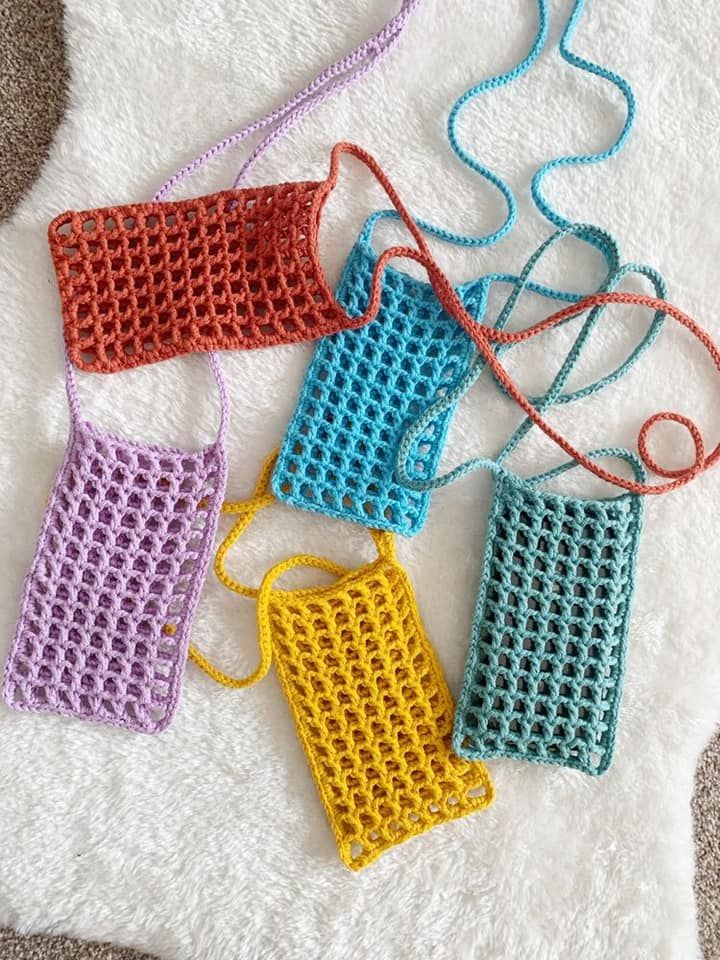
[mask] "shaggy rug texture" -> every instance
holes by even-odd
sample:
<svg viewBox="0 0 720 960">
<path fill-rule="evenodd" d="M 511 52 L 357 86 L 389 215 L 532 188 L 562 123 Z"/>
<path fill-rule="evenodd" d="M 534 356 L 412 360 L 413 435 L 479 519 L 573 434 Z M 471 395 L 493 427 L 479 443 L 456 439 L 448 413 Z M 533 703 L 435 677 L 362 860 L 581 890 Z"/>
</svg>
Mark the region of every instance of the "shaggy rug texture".
<svg viewBox="0 0 720 960">
<path fill-rule="evenodd" d="M 189 666 L 180 711 L 170 731 L 152 739 L 56 718 L 0 712 L 3 763 L 0 769 L 0 924 L 125 943 L 165 958 L 343 957 L 688 958 L 700 956 L 694 902 L 691 794 L 696 761 L 717 720 L 720 668 L 711 591 L 704 587 L 720 561 L 719 524 L 712 510 L 718 475 L 707 475 L 691 487 L 647 504 L 616 761 L 599 782 L 566 771 L 498 761 L 490 764 L 497 790 L 495 806 L 398 848 L 357 877 L 342 868 L 275 678 L 246 693 L 223 691 Z M 147 198 L 166 175 L 209 143 L 270 108 L 381 23 L 392 5 L 339 0 L 328 10 L 313 0 L 224 2 L 74 0 L 66 5 L 66 40 L 72 76 L 69 108 L 42 173 L 9 222 L 0 227 L 0 286 L 5 323 L 0 420 L 0 532 L 5 546 L 0 598 L 0 656 L 10 644 L 21 585 L 67 433 L 57 299 L 45 242 L 46 222 L 60 210 Z M 720 122 L 720 83 L 708 73 L 720 12 L 697 4 L 591 3 L 572 46 L 629 78 L 640 97 L 640 118 L 626 153 L 599 169 L 556 174 L 547 187 L 557 207 L 572 217 L 599 223 L 617 235 L 625 258 L 654 263 L 668 278 L 671 297 L 718 335 L 709 265 L 720 236 L 714 210 L 720 197 L 720 169 L 705 162 Z M 354 138 L 377 156 L 414 210 L 455 228 L 487 233 L 503 213 L 493 192 L 452 158 L 442 132 L 447 109 L 463 88 L 518 61 L 536 29 L 533 3 L 489 0 L 480 19 L 470 0 L 449 5 L 427 0 L 413 18 L 401 46 L 373 77 L 305 121 L 259 164 L 252 182 L 321 177 L 334 141 Z M 551 155 L 599 149 L 613 141 L 624 116 L 614 90 L 563 65 L 554 47 L 571 4 L 556 0 L 548 49 L 529 77 L 471 107 L 461 125 L 463 143 L 509 179 L 519 196 L 520 222 L 510 238 L 486 253 L 435 248 L 454 280 L 518 266 L 549 230 L 529 202 L 527 186 L 533 170 Z M 481 564 L 490 481 L 477 474 L 435 496 L 425 531 L 398 546 L 453 691 L 459 687 Z M 585 447 L 631 443 L 645 415 L 664 406 L 696 414 L 712 443 L 720 425 L 711 367 L 677 327 L 668 325 L 650 356 L 616 388 L 553 419 Z M 193 448 L 210 437 L 216 407 L 206 360 L 195 356 L 113 378 L 81 378 L 86 417 L 129 435 Z M 223 358 L 233 398 L 230 496 L 249 494 L 262 458 L 282 437 L 312 348 L 288 348 Z M 367 535 L 345 525 L 276 506 L 265 513 L 234 553 L 234 571 L 254 581 L 276 560 L 297 551 L 323 551 L 349 566 L 370 557 Z M 253 605 L 228 595 L 211 577 L 202 593 L 194 639 L 228 670 L 248 671 L 256 660 Z M 461 403 L 448 439 L 445 466 L 473 452 L 495 452 L 519 417 L 509 403 L 486 384 Z M 717 957 L 717 769 L 710 754 L 702 766 L 695 809 L 701 823 L 698 886 L 705 957 Z M 335 279 L 364 214 L 383 200 L 364 172 L 348 162 L 322 228 L 321 247 L 327 273 Z M 598 375 L 627 351 L 648 318 L 620 311 L 607 315 L 579 377 Z M 511 369 L 533 393 L 550 381 L 570 335 L 562 330 L 514 355 Z M 547 276 L 590 288 L 601 275 L 596 261 L 569 244 L 548 266 Z M 238 150 L 187 187 L 187 194 L 224 187 L 245 154 Z M 556 452 L 533 436 L 515 459 L 521 473 L 558 461 Z M 658 441 L 658 455 L 682 464 L 690 457 L 685 440 L 669 430 Z M 607 492 L 590 480 L 573 476 L 562 488 L 592 495 Z M 541 318 L 545 306 L 529 299 L 524 320 Z"/>
<path fill-rule="evenodd" d="M 696 849 L 696 867 L 695 888 L 697 903 L 700 939 L 704 957 L 713 960 L 720 958 L 720 736 L 716 736 L 703 754 L 697 769 L 693 810 L 695 821 Z"/>
</svg>

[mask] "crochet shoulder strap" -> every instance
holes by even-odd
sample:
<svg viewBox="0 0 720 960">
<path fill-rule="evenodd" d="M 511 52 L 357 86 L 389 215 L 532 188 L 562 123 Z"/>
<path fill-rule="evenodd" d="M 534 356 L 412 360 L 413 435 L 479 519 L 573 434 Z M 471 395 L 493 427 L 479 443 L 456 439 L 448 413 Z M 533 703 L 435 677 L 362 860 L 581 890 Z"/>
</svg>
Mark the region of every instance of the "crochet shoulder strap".
<svg viewBox="0 0 720 960">
<path fill-rule="evenodd" d="M 432 478 L 421 478 L 410 474 L 408 467 L 412 451 L 425 431 L 467 392 L 482 374 L 486 366 L 486 358 L 481 353 L 454 389 L 433 403 L 407 430 L 399 446 L 397 462 L 398 477 L 403 484 L 419 491 L 428 491 L 444 486 L 477 469 L 494 469 L 505 461 L 534 424 L 528 416 L 514 432 L 495 461 L 485 457 L 472 458 L 443 475 Z M 578 334 L 565 360 L 548 390 L 543 396 L 529 399 L 541 411 L 555 405 L 569 403 L 595 394 L 618 380 L 636 363 L 657 337 L 663 321 L 663 313 L 656 312 L 648 330 L 625 359 L 615 369 L 592 383 L 570 392 L 562 392 L 602 313 L 604 306 L 593 309 Z M 596 238 L 598 243 L 613 244 L 612 237 L 598 228 L 588 225 L 575 224 L 556 232 L 540 245 L 526 263 L 499 315 L 494 330 L 503 331 L 510 322 L 523 291 L 530 288 L 532 273 L 545 254 L 564 238 L 581 235 L 585 238 Z M 628 274 L 640 274 L 649 279 L 658 297 L 666 296 L 666 286 L 660 274 L 649 266 L 633 263 L 617 267 L 607 274 L 602 290 L 615 289 Z M 498 357 L 513 344 L 497 348 Z M 493 371 L 493 377 L 500 382 Z"/>
<path fill-rule="evenodd" d="M 458 135 L 458 125 L 461 115 L 469 104 L 490 91 L 499 89 L 512 83 L 526 74 L 538 59 L 546 43 L 548 32 L 548 9 L 547 0 L 537 0 L 537 30 L 527 54 L 511 69 L 486 79 L 468 89 L 455 101 L 448 115 L 446 130 L 450 146 L 462 163 L 489 183 L 502 195 L 506 208 L 506 215 L 502 224 L 489 234 L 477 235 L 467 235 L 441 227 L 425 219 L 416 220 L 425 233 L 450 244 L 476 248 L 489 246 L 503 239 L 511 230 L 517 218 L 517 203 L 512 190 L 506 181 L 470 153 L 462 144 Z M 369 240 L 377 220 L 385 218 L 398 219 L 394 211 L 386 210 L 376 212 L 369 217 L 364 228 L 364 234 Z"/>
<path fill-rule="evenodd" d="M 420 5 L 421 0 L 403 0 L 399 11 L 378 31 L 344 57 L 327 67 L 310 83 L 291 97 L 282 105 L 208 148 L 170 177 L 152 198 L 156 201 L 163 200 L 174 188 L 213 159 L 239 144 L 257 132 L 270 128 L 270 131 L 254 149 L 241 168 L 233 184 L 235 188 L 239 187 L 252 167 L 269 146 L 288 132 L 292 126 L 322 103 L 367 75 L 397 44 L 413 11 Z"/>
<path fill-rule="evenodd" d="M 720 442 L 707 454 L 701 430 L 690 417 L 676 412 L 664 411 L 654 414 L 643 423 L 638 438 L 638 451 L 645 466 L 659 476 L 666 478 L 668 482 L 652 485 L 626 479 L 603 468 L 576 447 L 546 421 L 543 415 L 542 404 L 526 396 L 504 369 L 496 352 L 500 348 L 523 342 L 598 307 L 616 304 L 643 306 L 674 320 L 690 331 L 708 353 L 716 369 L 720 373 L 720 351 L 711 337 L 689 315 L 662 298 L 629 292 L 610 290 L 590 295 L 522 331 L 512 332 L 496 329 L 477 322 L 469 315 L 452 286 L 432 258 L 421 251 L 406 247 L 392 253 L 419 262 L 426 270 L 442 306 L 471 338 L 502 388 L 552 441 L 587 470 L 605 481 L 637 494 L 663 494 L 685 485 L 720 460 Z M 651 454 L 648 447 L 649 434 L 655 423 L 669 421 L 685 426 L 695 446 L 695 458 L 688 467 L 677 469 L 663 467 Z"/>
<path fill-rule="evenodd" d="M 525 56 L 511 69 L 485 79 L 466 90 L 454 103 L 449 113 L 446 126 L 447 137 L 453 151 L 462 163 L 485 180 L 500 193 L 505 203 L 506 213 L 503 223 L 491 233 L 478 235 L 467 235 L 441 227 L 425 219 L 416 218 L 417 223 L 425 233 L 450 244 L 476 248 L 489 246 L 503 239 L 511 230 L 517 218 L 517 204 L 513 191 L 506 181 L 470 153 L 462 144 L 458 135 L 458 125 L 461 115 L 469 104 L 486 93 L 507 86 L 527 73 L 539 57 L 546 43 L 548 31 L 548 17 L 547 0 L 537 0 L 538 18 L 537 30 L 530 48 Z M 370 215 L 363 226 L 360 239 L 367 243 L 371 243 L 375 226 L 381 219 L 399 219 L 396 210 L 379 210 Z"/>
<path fill-rule="evenodd" d="M 227 385 L 218 356 L 214 353 L 208 353 L 208 360 L 217 387 L 220 401 L 220 410 L 219 423 L 215 442 L 221 445 L 224 443 L 227 433 L 230 411 L 230 403 Z M 79 425 L 83 420 L 81 403 L 78 391 L 75 373 L 66 349 L 64 358 L 65 370 L 65 385 L 71 423 L 73 428 Z"/>
<path fill-rule="evenodd" d="M 272 650 L 270 634 L 269 607 L 276 580 L 291 569 L 302 566 L 312 567 L 339 577 L 347 575 L 351 570 L 327 559 L 308 554 L 297 555 L 276 564 L 265 574 L 259 588 L 253 587 L 242 583 L 228 573 L 225 564 L 228 552 L 244 532 L 260 510 L 276 501 L 271 491 L 270 482 L 277 458 L 276 450 L 265 460 L 252 497 L 246 501 L 226 502 L 221 511 L 238 517 L 230 531 L 218 548 L 215 560 L 215 572 L 222 583 L 230 590 L 240 595 L 257 600 L 258 638 L 260 661 L 257 667 L 250 675 L 241 678 L 233 677 L 215 667 L 196 646 L 190 645 L 188 656 L 199 667 L 221 685 L 236 689 L 252 686 L 266 676 L 272 661 Z M 380 559 L 395 561 L 394 537 L 385 531 L 369 530 Z M 306 597 L 314 594 L 311 587 L 302 591 Z"/>
<path fill-rule="evenodd" d="M 608 447 L 592 450 L 586 455 L 592 460 L 596 460 L 608 458 L 614 458 L 625 462 L 630 468 L 636 482 L 642 484 L 647 480 L 647 472 L 639 457 L 632 452 L 623 448 Z M 576 469 L 579 465 L 577 461 L 571 460 L 545 471 L 526 478 L 523 482 L 534 486 L 538 486 L 551 480 L 571 470 Z M 505 472 L 499 461 L 495 461 L 494 465 L 497 472 Z M 617 497 L 626 497 L 628 493 L 621 493 Z"/>
<path fill-rule="evenodd" d="M 570 43 L 582 15 L 586 0 L 576 0 L 560 40 L 559 49 L 561 57 L 571 66 L 597 77 L 611 84 L 618 90 L 625 102 L 626 108 L 626 117 L 619 134 L 610 146 L 604 150 L 593 153 L 563 156 L 544 163 L 534 175 L 531 184 L 531 194 L 536 207 L 545 218 L 558 228 L 564 228 L 570 225 L 571 221 L 553 209 L 543 193 L 543 184 L 548 174 L 555 170 L 563 167 L 584 166 L 600 163 L 610 159 L 622 150 L 629 137 L 634 124 L 637 110 L 636 98 L 630 84 L 620 75 L 573 52 L 570 48 Z M 588 242 L 593 243 L 592 239 L 588 237 Z"/>
<path fill-rule="evenodd" d="M 536 36 L 526 56 L 511 70 L 486 79 L 465 91 L 452 106 L 447 121 L 447 135 L 451 148 L 463 163 L 498 189 L 505 201 L 507 209 L 506 219 L 499 228 L 487 234 L 475 236 L 461 234 L 438 226 L 424 219 L 416 220 L 425 233 L 452 244 L 478 248 L 492 245 L 502 239 L 510 232 L 517 218 L 517 204 L 511 189 L 505 181 L 470 154 L 460 141 L 457 129 L 460 116 L 469 103 L 488 92 L 501 88 L 524 76 L 536 62 L 546 43 L 548 32 L 548 10 L 546 0 L 538 0 L 538 26 Z M 561 166 L 594 164 L 610 159 L 621 150 L 629 136 L 635 121 L 636 103 L 632 89 L 623 77 L 574 53 L 570 48 L 570 42 L 583 12 L 585 0 L 575 0 L 572 11 L 563 31 L 559 46 L 560 55 L 570 66 L 599 77 L 615 86 L 621 94 L 627 106 L 626 118 L 620 134 L 609 148 L 601 152 L 554 159 L 543 165 L 531 181 L 531 195 L 540 213 L 558 227 L 566 228 L 572 223 L 554 210 L 541 192 L 542 181 L 550 171 Z M 610 272 L 619 267 L 616 244 L 609 234 L 591 228 L 586 232 L 582 228 L 575 233 L 579 239 L 597 248 L 604 256 Z M 583 295 L 529 279 L 527 289 L 543 297 L 568 302 L 577 302 Z M 379 220 L 386 218 L 397 219 L 395 211 L 385 210 L 372 213 L 364 224 L 361 239 L 370 245 L 375 226 Z M 493 283 L 514 284 L 518 278 L 510 273 L 497 272 L 484 276 L 485 290 Z"/>
</svg>

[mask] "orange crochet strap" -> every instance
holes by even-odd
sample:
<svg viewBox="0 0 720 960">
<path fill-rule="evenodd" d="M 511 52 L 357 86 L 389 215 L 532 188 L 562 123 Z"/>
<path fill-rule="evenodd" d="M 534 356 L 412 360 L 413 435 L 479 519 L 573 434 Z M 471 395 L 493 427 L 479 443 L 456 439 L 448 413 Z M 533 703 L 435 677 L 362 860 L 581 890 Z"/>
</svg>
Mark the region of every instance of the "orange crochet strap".
<svg viewBox="0 0 720 960">
<path fill-rule="evenodd" d="M 459 759 L 450 749 L 454 705 L 438 661 L 424 629 L 410 583 L 395 557 L 392 535 L 371 531 L 379 554 L 375 561 L 351 571 L 314 556 L 297 556 L 276 565 L 265 575 L 258 591 L 239 585 L 241 593 L 254 592 L 258 599 L 258 626 L 263 665 L 273 659 L 343 861 L 354 871 L 368 865 L 386 850 L 434 826 L 489 806 L 494 795 L 485 765 Z M 312 566 L 334 573 L 338 579 L 329 586 L 290 590 L 275 588 L 277 577 L 297 566 Z M 264 504 L 262 476 L 252 500 L 232 506 L 242 525 Z M 190 657 L 205 670 L 207 659 L 193 650 Z M 239 683 L 221 673 L 219 682 L 234 686 Z M 274 459 L 267 461 L 262 475 L 268 480 Z"/>
<path fill-rule="evenodd" d="M 645 421 L 639 433 L 638 446 L 640 456 L 647 468 L 659 476 L 667 478 L 669 482 L 651 485 L 626 478 L 608 471 L 581 451 L 550 425 L 510 377 L 496 355 L 492 345 L 504 345 L 526 341 L 597 306 L 620 304 L 643 306 L 673 319 L 689 330 L 708 352 L 716 369 L 720 373 L 720 351 L 711 337 L 693 319 L 671 303 L 651 296 L 629 292 L 613 291 L 593 294 L 563 308 L 545 319 L 524 330 L 515 332 L 499 330 L 473 320 L 443 273 L 428 253 L 408 247 L 386 250 L 377 262 L 384 265 L 390 258 L 401 257 L 414 260 L 424 267 L 443 307 L 469 335 L 505 390 L 544 433 L 580 465 L 603 480 L 637 494 L 662 494 L 685 485 L 720 459 L 720 442 L 707 454 L 701 431 L 690 417 L 679 413 L 666 411 L 655 413 Z M 695 448 L 695 459 L 687 468 L 669 469 L 659 464 L 649 451 L 648 440 L 652 427 L 660 421 L 672 421 L 684 426 L 690 434 Z"/>
<path fill-rule="evenodd" d="M 60 214 L 49 226 L 49 244 L 57 276 L 68 355 L 75 366 L 91 372 L 116 372 L 194 351 L 250 349 L 312 340 L 348 328 L 362 325 L 376 315 L 379 305 L 382 265 L 376 270 L 370 302 L 364 315 L 350 319 L 337 303 L 325 277 L 318 254 L 318 230 L 323 206 L 337 181 L 341 154 L 352 154 L 370 169 L 409 228 L 420 249 L 428 251 L 424 239 L 376 161 L 358 146 L 339 142 L 332 151 L 329 175 L 325 181 L 299 182 L 227 191 L 179 202 L 150 202 Z"/>
</svg>

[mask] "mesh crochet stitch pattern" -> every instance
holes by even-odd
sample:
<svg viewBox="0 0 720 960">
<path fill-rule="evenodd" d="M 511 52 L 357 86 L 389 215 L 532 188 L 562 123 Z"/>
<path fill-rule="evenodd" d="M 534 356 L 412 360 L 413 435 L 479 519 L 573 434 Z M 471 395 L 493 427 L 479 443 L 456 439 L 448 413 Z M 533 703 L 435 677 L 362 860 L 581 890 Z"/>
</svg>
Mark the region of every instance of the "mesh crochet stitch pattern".
<svg viewBox="0 0 720 960">
<path fill-rule="evenodd" d="M 624 673 L 626 641 L 633 592 L 635 560 L 643 514 L 643 498 L 628 494 L 614 499 L 585 501 L 541 491 L 513 476 L 499 476 L 489 518 L 484 572 L 453 734 L 455 751 L 467 758 L 504 757 L 564 765 L 596 776 L 606 771 L 612 759 Z"/>
<path fill-rule="evenodd" d="M 397 482 L 394 471 L 398 447 L 407 428 L 432 401 L 457 385 L 467 370 L 475 350 L 472 341 L 443 310 L 431 285 L 389 268 L 384 273 L 380 309 L 374 321 L 361 329 L 343 331 L 318 343 L 283 442 L 273 480 L 273 491 L 280 501 L 343 519 L 412 536 L 424 526 L 431 493 L 413 491 Z M 350 315 L 361 313 L 367 304 L 376 257 L 371 247 L 361 240 L 353 247 L 335 295 Z M 416 471 L 423 477 L 432 477 L 440 460 L 454 406 L 418 437 L 410 454 Z M 485 302 L 480 284 L 469 284 L 458 291 L 468 309 L 481 313 Z"/>
<path fill-rule="evenodd" d="M 324 181 L 300 182 L 234 190 L 172 204 L 156 202 L 60 214 L 49 226 L 49 242 L 58 280 L 67 352 L 71 362 L 85 370 L 107 373 L 145 364 L 187 352 L 254 348 L 310 340 L 369 322 L 379 310 L 381 274 L 388 260 L 407 251 L 405 247 L 390 247 L 377 260 L 367 312 L 351 319 L 337 304 L 323 274 L 319 258 L 317 233 L 323 206 L 338 181 L 340 158 L 349 154 L 361 162 L 377 180 L 421 250 L 428 250 L 424 237 L 382 169 L 371 155 L 353 143 L 339 142 L 331 150 L 329 174 Z"/>
<path fill-rule="evenodd" d="M 51 496 L 32 566 L 26 580 L 20 616 L 5 672 L 3 697 L 13 709 L 59 713 L 148 733 L 160 732 L 169 724 L 177 706 L 186 659 L 189 632 L 204 577 L 224 492 L 226 469 L 224 449 L 219 441 L 194 454 L 170 448 L 148 446 L 98 431 L 90 423 L 75 423 L 66 455 Z"/>
<path fill-rule="evenodd" d="M 395 558 L 392 535 L 371 531 L 379 553 L 375 561 L 352 571 L 320 558 L 300 554 L 268 570 L 258 590 L 237 582 L 226 571 L 223 559 L 259 509 L 274 502 L 268 483 L 275 461 L 274 455 L 266 461 L 252 500 L 224 505 L 224 511 L 239 517 L 217 552 L 215 569 L 224 585 L 242 595 L 257 598 L 261 663 L 251 676 L 237 680 L 216 669 L 197 649 L 190 647 L 190 658 L 219 683 L 236 688 L 252 685 L 266 674 L 273 659 L 343 862 L 354 871 L 367 866 L 388 849 L 439 824 L 489 806 L 494 796 L 486 766 L 458 758 L 450 748 L 454 706 L 438 660 L 424 629 L 409 580 Z M 338 577 L 330 586 L 289 590 L 274 587 L 278 577 L 296 566 L 314 566 Z"/>
<path fill-rule="evenodd" d="M 187 352 L 220 349 L 249 349 L 313 339 L 338 329 L 345 319 L 324 279 L 315 248 L 318 208 L 325 182 L 304 182 L 226 191 L 195 199 L 169 203 L 145 203 L 61 214 L 49 226 L 49 241 L 60 293 L 66 344 L 72 363 L 87 371 L 112 372 L 172 357 Z"/>
<path fill-rule="evenodd" d="M 403 571 L 385 559 L 348 575 L 332 587 L 303 594 L 291 592 L 270 603 L 269 613 L 276 667 L 344 863 L 355 870 L 364 867 L 388 849 L 436 825 L 488 806 L 493 796 L 486 768 L 456 758 L 450 751 L 453 704 L 435 656 L 420 623 L 411 588 Z"/>
</svg>

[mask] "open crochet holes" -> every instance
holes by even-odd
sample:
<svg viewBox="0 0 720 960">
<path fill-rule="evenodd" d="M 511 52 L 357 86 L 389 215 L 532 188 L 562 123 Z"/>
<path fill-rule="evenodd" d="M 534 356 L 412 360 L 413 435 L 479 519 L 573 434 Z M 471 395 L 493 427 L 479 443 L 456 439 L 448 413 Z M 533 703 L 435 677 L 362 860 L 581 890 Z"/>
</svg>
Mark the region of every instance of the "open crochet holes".
<svg viewBox="0 0 720 960">
<path fill-rule="evenodd" d="M 58 280 L 68 355 L 73 364 L 94 372 L 113 372 L 192 351 L 253 348 L 311 340 L 371 321 L 379 308 L 381 270 L 398 249 L 387 250 L 378 266 L 366 312 L 350 319 L 336 302 L 320 264 L 317 233 L 321 211 L 337 181 L 341 156 L 348 153 L 363 163 L 381 185 L 422 252 L 429 252 L 422 234 L 380 167 L 368 153 L 353 144 L 339 143 L 332 149 L 329 174 L 323 182 L 300 182 L 229 191 L 170 204 L 158 202 L 59 215 L 49 226 L 49 241 Z M 57 233 L 70 222 L 71 234 Z"/>
<path fill-rule="evenodd" d="M 295 412 L 285 434 L 273 480 L 273 492 L 283 502 L 361 524 L 408 535 L 417 533 L 424 522 L 431 494 L 411 490 L 396 481 L 394 469 L 398 446 L 407 428 L 429 404 L 459 383 L 470 363 L 474 348 L 469 338 L 444 313 L 431 286 L 389 267 L 383 278 L 380 317 L 361 329 L 341 332 L 319 342 L 307 372 Z M 357 242 L 349 257 L 336 293 L 339 304 L 351 315 L 361 314 L 367 305 L 375 256 L 365 244 Z M 449 410 L 417 438 L 411 454 L 416 473 L 431 478 L 437 468 L 453 410 Z M 468 287 L 467 300 L 473 297 Z"/>
<path fill-rule="evenodd" d="M 195 261 L 203 250 L 200 240 L 203 213 L 210 220 L 201 239 L 208 244 L 205 266 L 216 267 L 224 236 L 212 198 L 200 213 L 190 203 L 184 210 L 184 225 L 177 231 L 182 216 L 168 206 L 159 211 L 146 211 L 141 237 L 136 211 L 125 209 L 92 212 L 84 217 L 70 213 L 57 218 L 49 229 L 63 302 L 82 288 L 94 271 L 103 310 L 111 298 L 118 309 L 116 317 L 100 316 L 98 303 L 91 304 L 94 289 L 76 297 L 75 350 L 70 349 L 67 312 L 65 318 L 66 341 L 72 360 L 87 369 L 98 368 L 103 352 L 107 369 L 121 369 L 148 361 L 160 352 L 168 356 L 182 351 L 182 337 L 199 321 L 199 333 L 206 337 L 218 332 L 226 339 L 233 335 L 225 304 L 219 302 L 215 328 L 202 304 L 184 305 L 181 283 L 184 279 L 194 299 L 204 275 L 197 262 L 187 263 L 183 255 L 190 250 Z M 178 581 L 167 606 L 169 617 L 160 627 L 160 652 L 166 659 L 154 661 L 159 684 L 170 683 L 170 703 L 166 711 L 156 704 L 147 709 L 146 723 L 131 704 L 120 718 L 111 699 L 101 701 L 106 714 L 96 709 L 91 718 L 156 731 L 168 722 L 179 690 L 172 648 L 183 666 L 189 624 L 200 587 L 222 497 L 226 474 L 224 443 L 227 402 L 219 367 L 216 372 L 224 406 L 218 444 L 204 452 L 216 455 L 214 482 L 207 485 L 197 502 L 197 511 L 207 511 L 207 519 L 197 517 L 192 523 L 195 547 L 205 553 L 197 571 L 190 556 L 183 560 Z M 156 202 L 216 154 L 269 126 L 270 131 L 245 163 L 235 183 L 235 187 L 266 148 L 312 108 L 365 74 L 395 46 L 418 0 L 403 0 L 400 11 L 384 27 L 281 106 L 205 152 L 169 179 L 155 196 Z M 53 575 L 43 551 L 48 531 L 62 527 L 63 515 L 70 515 L 79 491 L 62 487 L 79 439 L 92 428 L 80 422 L 80 407 L 68 369 L 68 399 L 75 424 L 70 446 L 50 499 L 33 566 L 28 576 L 18 629 L 5 676 L 4 696 L 28 709 L 52 709 L 77 714 L 78 705 L 64 688 L 53 699 L 46 686 L 36 686 L 34 703 L 23 683 L 33 677 L 31 658 L 43 633 L 40 623 L 25 616 L 49 590 L 43 581 L 32 594 L 38 568 L 46 580 Z M 87 662 L 93 672 L 100 669 L 106 633 L 111 627 L 112 597 L 124 569 L 123 553 L 132 541 L 124 531 L 119 547 L 109 558 L 108 590 L 98 597 L 97 629 L 89 635 Z M 236 256 L 241 246 L 251 262 L 262 253 L 256 232 L 256 217 L 247 215 L 242 235 L 227 238 L 227 256 Z M 61 675 L 69 685 L 81 659 L 75 647 L 82 639 L 76 622 L 85 622 L 82 613 L 74 612 L 67 633 L 66 665 Z M 160 623 L 162 587 L 172 569 L 164 548 L 145 612 Z M 80 579 L 87 588 L 95 586 L 94 571 L 103 565 L 107 537 L 93 538 Z M 122 661 L 129 648 L 127 638 L 115 637 L 110 644 L 109 672 L 122 675 Z M 143 618 L 136 624 L 140 639 L 134 649 L 144 661 L 152 647 L 153 621 Z M 83 490 L 91 498 L 103 498 L 101 469 L 92 469 Z M 61 579 L 51 609 L 56 617 L 72 596 L 68 584 Z M 74 543 L 68 547 L 68 561 L 58 569 L 70 579 L 73 565 L 82 559 L 82 544 Z M 128 566 L 150 582 L 151 574 L 146 557 L 139 557 Z M 135 478 L 138 491 L 152 490 L 147 463 Z M 94 517 L 91 506 L 83 501 L 77 510 L 81 530 Z M 51 641 L 62 641 L 63 625 L 52 621 L 46 629 Z M 40 663 L 36 674 L 44 683 L 53 677 L 49 664 Z M 100 507 L 102 528 L 110 525 L 113 514 L 107 503 Z M 223 278 L 231 296 L 240 293 L 241 281 Z M 104 496 L 112 508 L 122 499 L 114 486 Z M 152 302 L 152 294 L 165 283 L 166 300 Z M 113 696 L 118 695 L 118 681 L 110 676 L 105 684 Z M 132 271 L 145 270 L 144 283 L 134 284 Z M 263 321 L 268 311 L 263 303 L 257 303 L 256 317 Z M 180 542 L 181 527 L 173 520 L 173 544 Z M 137 491 L 127 500 L 132 509 L 140 509 Z M 48 658 L 56 657 L 59 646 L 45 645 Z M 137 451 L 142 445 L 106 436 Z M 79 705 L 85 710 L 94 706 L 83 693 Z M 252 277 L 252 294 L 262 293 L 262 285 Z M 91 593 L 77 593 L 83 604 L 91 602 Z M 237 320 L 243 321 L 249 312 L 237 307 Z M 129 673 L 138 680 L 139 664 L 132 664 Z M 306 301 L 297 294 L 292 302 L 297 309 Z M 212 285 L 213 295 L 223 294 L 217 280 Z M 167 329 L 168 318 L 174 316 L 179 326 Z M 187 246 L 172 241 L 184 232 Z M 129 609 L 118 620 L 125 630 Z M 160 525 L 150 522 L 150 535 L 156 534 Z M 287 333 L 297 333 L 293 322 L 287 322 Z M 316 309 L 323 298 L 311 294 Z M 267 336 L 269 324 L 264 321 L 260 332 Z M 153 313 L 161 329 L 152 330 Z M 266 293 L 277 295 L 272 283 Z M 247 210 L 256 205 L 249 197 Z"/>
<path fill-rule="evenodd" d="M 174 203 L 146 203 L 60 215 L 49 227 L 49 239 L 60 291 L 67 348 L 73 364 L 88 371 L 110 372 L 153 362 L 193 350 L 246 349 L 312 339 L 339 328 L 346 320 L 324 277 L 316 249 L 317 219 L 330 188 L 325 182 L 305 182 L 231 191 Z"/>
<path fill-rule="evenodd" d="M 425 635 L 408 580 L 395 561 L 381 557 L 372 563 L 347 573 L 331 585 L 315 589 L 275 590 L 269 599 L 267 612 L 276 667 L 344 862 L 353 869 L 361 869 L 387 849 L 440 823 L 488 805 L 493 793 L 485 768 L 458 759 L 450 750 L 453 705 L 437 660 Z"/>
<path fill-rule="evenodd" d="M 65 460 L 50 500 L 33 565 L 28 576 L 14 643 L 6 666 L 3 696 L 16 709 L 55 712 L 145 732 L 157 732 L 167 726 L 175 710 L 185 663 L 189 631 L 225 486 L 224 450 L 217 443 L 195 453 L 139 444 L 98 431 L 89 424 L 75 423 Z"/>
<path fill-rule="evenodd" d="M 485 566 L 463 686 L 455 719 L 454 744 L 460 755 L 470 758 L 502 756 L 562 764 L 596 775 L 605 771 L 611 761 L 624 670 L 625 646 L 632 597 L 635 556 L 642 519 L 642 500 L 629 495 L 607 500 L 583 501 L 548 493 L 513 478 L 499 476 L 488 526 Z"/>
<path fill-rule="evenodd" d="M 413 810 L 404 811 L 403 821 L 393 820 L 385 824 L 385 830 L 375 829 L 366 832 L 365 844 L 359 840 L 352 840 L 347 848 L 347 857 L 348 865 L 355 869 L 360 869 L 378 856 L 378 847 L 390 839 L 396 844 L 408 839 L 408 823 L 413 834 L 422 831 L 437 823 L 441 823 L 454 816 L 462 816 L 467 800 L 482 800 L 487 797 L 489 802 L 490 797 L 488 789 L 485 785 L 481 784 L 464 790 L 464 795 L 450 795 L 438 800 L 426 801 L 424 809 L 420 812 Z"/>
</svg>

